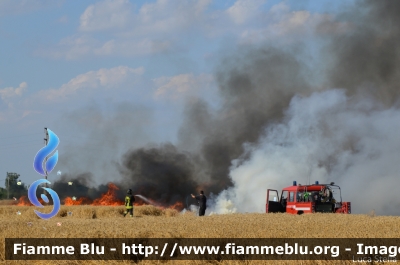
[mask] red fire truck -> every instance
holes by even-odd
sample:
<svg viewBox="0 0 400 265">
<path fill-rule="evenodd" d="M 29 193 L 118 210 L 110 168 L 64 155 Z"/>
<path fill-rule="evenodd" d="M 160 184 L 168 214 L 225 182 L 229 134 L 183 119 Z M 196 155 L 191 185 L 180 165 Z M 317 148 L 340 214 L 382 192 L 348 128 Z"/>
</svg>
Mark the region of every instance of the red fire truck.
<svg viewBox="0 0 400 265">
<path fill-rule="evenodd" d="M 295 180 L 292 185 L 283 189 L 280 198 L 277 190 L 269 189 L 267 190 L 266 213 L 273 213 L 284 212 L 293 214 L 314 213 L 320 212 L 323 213 L 334 213 L 351 214 L 351 202 L 342 202 L 340 187 L 331 182 L 330 184 L 320 184 L 317 180 L 315 184 L 307 185 L 297 184 Z"/>
</svg>

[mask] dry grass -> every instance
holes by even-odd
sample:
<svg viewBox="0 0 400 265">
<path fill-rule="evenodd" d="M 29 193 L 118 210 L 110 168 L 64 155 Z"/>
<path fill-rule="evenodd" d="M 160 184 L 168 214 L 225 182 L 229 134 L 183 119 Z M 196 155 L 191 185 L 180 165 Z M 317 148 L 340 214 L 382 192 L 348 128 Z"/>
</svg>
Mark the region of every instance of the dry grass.
<svg viewBox="0 0 400 265">
<path fill-rule="evenodd" d="M 16 200 L 10 199 L 12 200 L 0 200 L 0 206 L 7 205 L 16 205 L 18 202 Z"/>
<path fill-rule="evenodd" d="M 391 238 L 400 238 L 400 217 L 379 216 L 371 215 L 306 214 L 302 215 L 276 214 L 245 214 L 213 215 L 200 218 L 189 212 L 182 214 L 170 209 L 162 210 L 152 206 L 145 206 L 135 207 L 134 214 L 136 218 L 123 218 L 124 207 L 76 206 L 62 206 L 58 216 L 48 220 L 39 219 L 33 211 L 34 207 L 0 206 L 0 234 L 2 238 L 24 237 L 41 238 L 77 238 L 81 237 L 106 238 L 217 238 L 280 238 L 284 237 L 301 238 L 363 238 L 368 237 Z M 225 261 L 220 262 L 214 261 L 207 263 L 203 261 L 171 261 L 167 264 L 313 264 L 349 264 L 353 262 L 315 261 Z M 4 239 L 0 243 L 0 264 L 60 264 L 114 264 L 131 264 L 130 261 L 21 261 L 12 262 L 4 260 Z M 139 264 L 158 264 L 162 261 L 144 261 Z M 63 226 L 56 226 L 57 222 L 61 222 Z M 27 222 L 32 222 L 31 226 L 27 226 Z M 71 217 L 67 212 L 72 212 Z M 126 227 L 132 227 L 128 231 Z M 17 215 L 18 210 L 21 214 Z"/>
</svg>

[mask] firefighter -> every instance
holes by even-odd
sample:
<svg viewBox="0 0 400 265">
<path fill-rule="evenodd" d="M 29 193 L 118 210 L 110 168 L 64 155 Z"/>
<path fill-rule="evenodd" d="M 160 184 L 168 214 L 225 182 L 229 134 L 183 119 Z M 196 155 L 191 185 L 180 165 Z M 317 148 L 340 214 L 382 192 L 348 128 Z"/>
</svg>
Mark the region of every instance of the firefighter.
<svg viewBox="0 0 400 265">
<path fill-rule="evenodd" d="M 304 194 L 304 201 L 306 202 L 310 201 L 309 200 L 310 193 L 306 191 Z"/>
<path fill-rule="evenodd" d="M 312 192 L 311 194 L 311 198 L 313 202 L 320 202 L 320 199 L 319 192 Z"/>
<path fill-rule="evenodd" d="M 323 190 L 322 197 L 322 202 L 330 202 L 332 199 L 332 191 L 327 187 Z"/>
<path fill-rule="evenodd" d="M 207 207 L 206 204 L 207 200 L 206 196 L 205 196 L 203 191 L 200 191 L 200 195 L 196 196 L 192 194 L 191 193 L 192 198 L 194 198 L 198 201 L 199 207 L 199 216 L 203 216 L 205 215 L 205 211 Z"/>
<path fill-rule="evenodd" d="M 303 197 L 303 194 L 301 192 L 297 192 L 297 199 L 296 200 L 297 202 L 301 202 Z"/>
<path fill-rule="evenodd" d="M 132 194 L 132 190 L 130 189 L 128 189 L 127 194 L 125 198 L 125 203 L 126 211 L 124 213 L 124 218 L 128 213 L 128 212 L 130 213 L 130 217 L 133 217 L 133 203 L 135 200 L 134 196 Z"/>
</svg>

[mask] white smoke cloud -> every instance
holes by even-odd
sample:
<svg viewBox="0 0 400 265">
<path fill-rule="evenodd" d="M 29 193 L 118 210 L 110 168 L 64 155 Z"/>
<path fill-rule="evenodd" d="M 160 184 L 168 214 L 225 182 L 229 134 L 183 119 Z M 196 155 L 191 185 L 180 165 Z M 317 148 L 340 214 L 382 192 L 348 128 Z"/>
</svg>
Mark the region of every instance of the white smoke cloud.
<svg viewBox="0 0 400 265">
<path fill-rule="evenodd" d="M 373 209 L 379 214 L 398 215 L 400 206 L 397 193 L 400 171 L 400 139 L 398 135 L 400 128 L 400 109 L 396 108 L 385 109 L 372 101 L 365 98 L 347 97 L 344 90 L 332 90 L 315 93 L 308 97 L 294 97 L 285 115 L 284 121 L 267 127 L 265 134 L 256 146 L 247 146 L 247 151 L 251 158 L 244 162 L 239 160 L 233 162 L 230 173 L 234 186 L 221 194 L 216 200 L 213 211 L 220 213 L 226 213 L 234 211 L 243 212 L 265 212 L 266 192 L 268 188 L 276 189 L 280 192 L 283 188 L 291 185 L 293 180 L 303 184 L 312 183 L 317 180 L 321 183 L 328 183 L 333 181 L 342 188 L 342 200 L 352 202 L 352 213 L 366 213 Z M 230 205 L 228 210 L 224 205 Z"/>
</svg>

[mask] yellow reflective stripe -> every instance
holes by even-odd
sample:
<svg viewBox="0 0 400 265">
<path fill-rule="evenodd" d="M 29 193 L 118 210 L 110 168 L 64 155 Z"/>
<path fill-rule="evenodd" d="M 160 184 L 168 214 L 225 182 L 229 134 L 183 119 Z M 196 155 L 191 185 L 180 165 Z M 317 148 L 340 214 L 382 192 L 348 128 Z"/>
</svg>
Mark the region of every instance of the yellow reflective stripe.
<svg viewBox="0 0 400 265">
<path fill-rule="evenodd" d="M 125 203 L 126 209 L 132 209 L 133 207 L 132 202 L 131 204 L 130 198 L 131 197 L 127 196 L 125 198 Z"/>
</svg>

